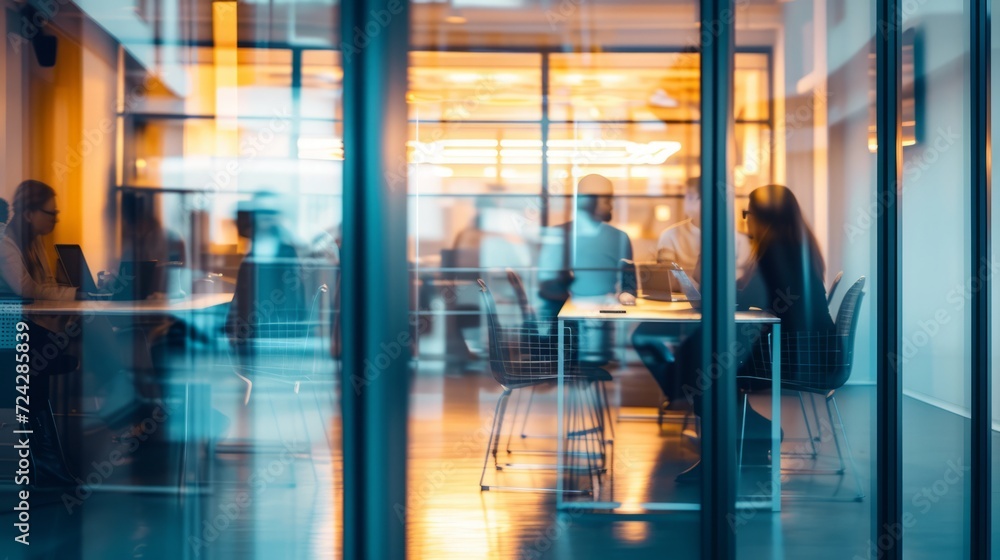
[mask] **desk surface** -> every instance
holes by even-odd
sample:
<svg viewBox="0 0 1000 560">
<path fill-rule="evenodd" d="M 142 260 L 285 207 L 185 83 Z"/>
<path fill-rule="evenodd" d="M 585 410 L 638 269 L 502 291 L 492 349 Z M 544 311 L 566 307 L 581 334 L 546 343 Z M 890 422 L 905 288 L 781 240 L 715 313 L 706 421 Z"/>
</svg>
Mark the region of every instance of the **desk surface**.
<svg viewBox="0 0 1000 560">
<path fill-rule="evenodd" d="M 38 314 L 70 314 L 91 313 L 113 315 L 150 314 L 171 314 L 202 310 L 231 302 L 233 297 L 233 293 L 198 293 L 185 298 L 175 299 L 128 301 L 114 301 L 98 300 L 76 301 L 62 301 L 38 300 L 23 307 L 23 312 Z"/>
<path fill-rule="evenodd" d="M 605 298 L 570 298 L 563 306 L 559 314 L 559 319 L 592 319 L 630 321 L 664 321 L 684 323 L 696 323 L 701 321 L 701 311 L 692 308 L 689 302 L 665 302 L 638 298 L 635 306 L 624 306 Z M 779 323 L 779 319 L 772 314 L 762 311 L 737 311 L 734 316 L 737 323 Z M 601 310 L 624 309 L 626 313 L 602 313 Z"/>
</svg>

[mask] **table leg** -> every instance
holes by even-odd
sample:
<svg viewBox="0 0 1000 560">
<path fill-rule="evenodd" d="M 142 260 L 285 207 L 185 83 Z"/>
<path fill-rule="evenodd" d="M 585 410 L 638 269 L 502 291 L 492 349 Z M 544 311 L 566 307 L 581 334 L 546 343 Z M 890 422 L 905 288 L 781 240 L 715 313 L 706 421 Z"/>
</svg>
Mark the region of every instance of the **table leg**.
<svg viewBox="0 0 1000 560">
<path fill-rule="evenodd" d="M 563 508 L 564 462 L 564 447 L 566 443 L 564 429 L 564 415 L 565 411 L 564 392 L 565 359 L 564 350 L 564 320 L 560 318 L 557 322 L 557 357 L 557 467 L 556 471 L 557 481 L 556 485 L 557 509 Z"/>
<path fill-rule="evenodd" d="M 781 423 L 781 323 L 774 323 L 772 331 L 772 449 L 771 483 L 772 489 L 772 511 L 777 512 L 781 511 L 781 470 L 780 465 Z"/>
</svg>

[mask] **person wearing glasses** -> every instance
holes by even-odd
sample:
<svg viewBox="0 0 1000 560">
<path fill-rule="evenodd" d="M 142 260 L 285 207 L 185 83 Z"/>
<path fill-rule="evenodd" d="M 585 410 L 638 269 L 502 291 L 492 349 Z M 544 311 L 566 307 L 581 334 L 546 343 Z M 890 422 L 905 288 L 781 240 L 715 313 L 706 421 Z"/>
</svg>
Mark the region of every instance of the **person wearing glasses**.
<svg viewBox="0 0 1000 560">
<path fill-rule="evenodd" d="M 29 420 L 33 431 L 31 450 L 36 466 L 36 481 L 42 486 L 66 487 L 78 484 L 60 449 L 51 416 L 41 413 L 49 399 L 50 376 L 71 373 L 80 370 L 94 374 L 94 397 L 100 404 L 95 411 L 102 421 L 98 428 L 119 428 L 138 413 L 139 405 L 126 376 L 118 375 L 126 366 L 121 357 L 120 348 L 135 349 L 133 341 L 119 341 L 107 320 L 94 316 L 84 324 L 77 315 L 39 314 L 25 312 L 23 319 L 32 343 L 30 393 L 35 396 Z M 44 238 L 55 230 L 59 216 L 55 190 L 43 181 L 27 180 L 17 186 L 13 200 L 13 216 L 0 243 L 0 293 L 9 298 L 64 301 L 76 300 L 78 291 L 76 287 L 60 285 L 53 274 Z M 50 344 L 58 345 L 54 357 L 45 346 Z M 86 352 L 86 361 L 80 361 Z"/>
<path fill-rule="evenodd" d="M 56 194 L 53 188 L 41 181 L 27 180 L 18 185 L 13 201 L 14 215 L 7 228 L 7 232 L 0 244 L 0 291 L 12 293 L 22 297 L 46 300 L 75 300 L 77 288 L 58 285 L 51 268 L 49 258 L 41 238 L 53 232 L 58 221 L 58 211 L 56 205 Z M 59 325 L 49 320 L 50 325 L 58 329 Z"/>
</svg>

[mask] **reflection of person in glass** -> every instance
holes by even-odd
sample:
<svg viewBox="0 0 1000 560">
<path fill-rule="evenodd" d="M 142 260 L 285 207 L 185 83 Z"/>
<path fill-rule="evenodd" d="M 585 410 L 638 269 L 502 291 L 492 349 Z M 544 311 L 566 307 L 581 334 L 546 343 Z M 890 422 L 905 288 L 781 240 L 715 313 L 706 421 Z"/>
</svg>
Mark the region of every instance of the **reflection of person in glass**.
<svg viewBox="0 0 1000 560">
<path fill-rule="evenodd" d="M 622 259 L 631 260 L 633 255 L 631 241 L 625 232 L 607 223 L 612 219 L 613 203 L 613 186 L 610 180 L 600 175 L 592 174 L 584 177 L 578 182 L 576 202 L 576 219 L 554 228 L 544 236 L 540 259 L 540 295 L 543 301 L 543 315 L 553 318 L 570 295 L 577 297 L 612 296 L 625 305 L 635 304 L 635 287 L 634 270 L 629 269 L 622 279 L 623 266 Z"/>
<path fill-rule="evenodd" d="M 836 351 L 835 345 L 814 349 L 796 348 L 795 341 L 809 341 L 812 336 L 833 335 L 834 323 L 829 313 L 823 281 L 825 265 L 817 243 L 792 192 L 784 186 L 770 185 L 751 192 L 746 218 L 751 246 L 751 266 L 738 282 L 737 303 L 740 309 L 759 308 L 781 319 L 783 355 L 787 351 L 810 351 L 810 363 L 815 364 L 811 375 L 821 374 L 826 363 L 832 368 L 836 361 L 832 355 L 824 355 Z M 767 335 L 770 329 L 741 324 L 737 329 L 736 361 L 740 389 L 757 390 L 769 387 L 770 354 Z M 771 446 L 769 421 L 750 407 L 746 413 L 743 464 L 767 464 Z M 698 355 L 699 341 L 697 333 L 686 339 L 679 349 L 677 359 L 678 372 L 682 380 L 684 394 L 691 398 L 696 414 L 701 410 L 701 391 L 697 390 L 700 364 Z M 699 463 L 680 475 L 677 482 L 690 482 L 700 479 Z"/>
</svg>

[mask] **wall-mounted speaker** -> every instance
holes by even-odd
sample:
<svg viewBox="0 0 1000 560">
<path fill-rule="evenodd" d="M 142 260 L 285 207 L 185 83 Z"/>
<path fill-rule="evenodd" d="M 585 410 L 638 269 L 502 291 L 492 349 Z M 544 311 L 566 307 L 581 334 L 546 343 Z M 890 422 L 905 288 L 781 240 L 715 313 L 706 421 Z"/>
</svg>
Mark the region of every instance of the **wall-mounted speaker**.
<svg viewBox="0 0 1000 560">
<path fill-rule="evenodd" d="M 32 39 L 32 43 L 36 58 L 40 66 L 48 68 L 55 66 L 57 54 L 57 37 L 39 33 Z"/>
</svg>

